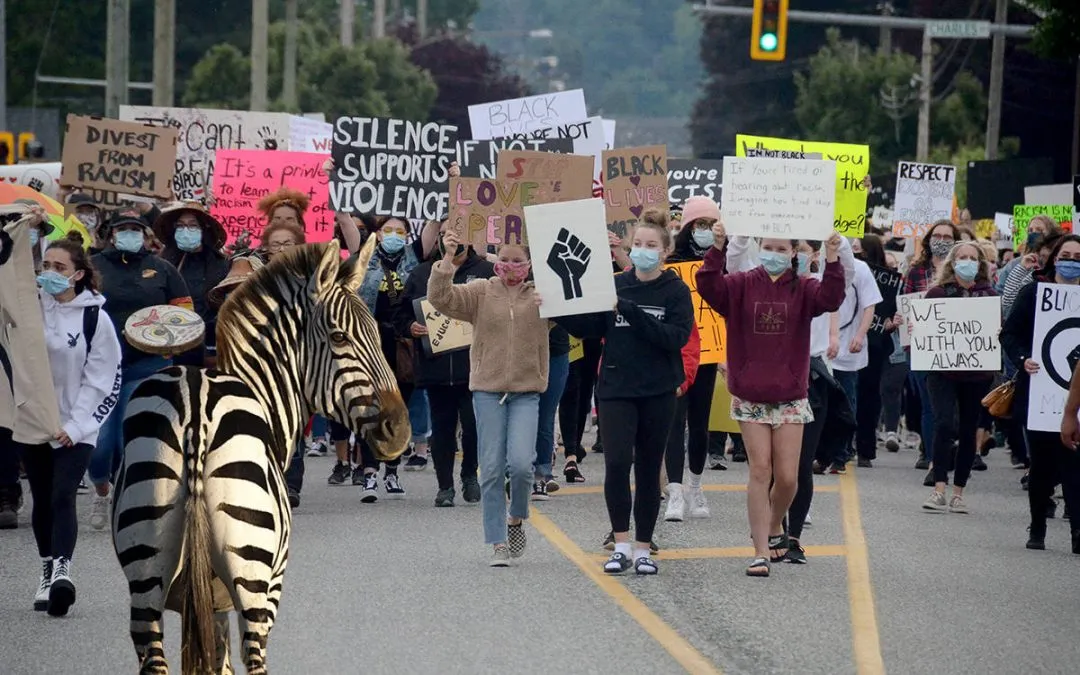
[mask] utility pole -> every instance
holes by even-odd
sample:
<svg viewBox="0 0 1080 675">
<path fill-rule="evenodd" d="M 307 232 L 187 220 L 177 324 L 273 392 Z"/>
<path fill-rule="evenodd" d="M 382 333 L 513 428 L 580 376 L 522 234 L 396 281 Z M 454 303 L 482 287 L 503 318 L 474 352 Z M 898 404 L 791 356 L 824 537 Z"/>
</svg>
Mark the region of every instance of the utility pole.
<svg viewBox="0 0 1080 675">
<path fill-rule="evenodd" d="M 882 24 L 880 28 L 879 41 L 879 52 L 886 54 L 891 53 L 891 40 L 892 30 L 890 25 Z M 895 14 L 895 9 L 889 0 L 885 0 L 877 5 L 882 17 L 887 17 Z"/>
<path fill-rule="evenodd" d="M 355 0 L 340 0 L 340 14 L 339 18 L 340 30 L 340 42 L 343 47 L 348 48 L 352 48 L 354 44 L 355 6 Z"/>
<path fill-rule="evenodd" d="M 268 0 L 252 0 L 251 72 L 250 110 L 255 111 L 265 111 L 268 106 L 268 24 L 269 4 Z"/>
<path fill-rule="evenodd" d="M 107 8 L 106 53 L 106 72 L 105 117 L 117 118 L 119 114 L 119 107 L 128 103 L 130 19 L 130 0 L 108 0 Z"/>
<path fill-rule="evenodd" d="M 372 35 L 372 39 L 379 39 L 385 37 L 386 25 L 386 0 L 373 0 L 373 12 Z"/>
<path fill-rule="evenodd" d="M 298 0 L 285 0 L 285 19 L 286 23 L 285 34 L 283 87 L 283 102 L 286 108 L 291 111 L 298 108 L 297 87 L 298 11 Z"/>
<path fill-rule="evenodd" d="M 155 0 L 153 70 L 154 87 L 152 101 L 152 105 L 166 107 L 174 105 L 175 59 L 175 36 L 176 0 Z"/>
<path fill-rule="evenodd" d="M 0 0 L 0 131 L 7 131 L 7 76 L 6 53 L 6 0 Z"/>
<path fill-rule="evenodd" d="M 922 37 L 921 71 L 920 78 L 919 99 L 920 105 L 918 123 L 916 161 L 923 162 L 927 161 L 929 153 L 930 123 L 931 110 L 933 67 L 933 44 L 929 30 L 924 29 Z"/>
<path fill-rule="evenodd" d="M 1005 47 L 1005 36 L 1001 33 L 995 33 L 992 38 L 991 68 L 988 98 L 988 110 L 985 151 L 986 160 L 997 159 L 1000 133 L 1003 93 L 1003 78 Z M 995 17 L 995 24 L 1007 24 L 1008 0 L 996 0 Z"/>
<path fill-rule="evenodd" d="M 420 40 L 421 39 L 425 38 L 427 33 L 428 13 L 428 0 L 417 0 L 417 28 Z M 0 0 L 1 4 L 3 0 Z"/>
</svg>

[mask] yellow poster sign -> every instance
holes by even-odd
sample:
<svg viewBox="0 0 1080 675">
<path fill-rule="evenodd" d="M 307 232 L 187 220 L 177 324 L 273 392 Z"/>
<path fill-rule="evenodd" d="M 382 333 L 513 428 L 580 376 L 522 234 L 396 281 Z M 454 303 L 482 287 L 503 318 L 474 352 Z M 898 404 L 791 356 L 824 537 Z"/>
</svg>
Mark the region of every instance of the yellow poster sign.
<svg viewBox="0 0 1080 675">
<path fill-rule="evenodd" d="M 690 289 L 701 343 L 701 364 L 707 364 L 726 363 L 726 327 L 724 319 L 711 308 L 698 294 L 696 284 L 696 272 L 703 264 L 702 260 L 668 265 L 667 267 L 677 273 Z"/>
<path fill-rule="evenodd" d="M 732 419 L 730 414 L 732 397 L 727 388 L 726 376 L 719 372 L 714 387 L 708 430 L 712 432 L 721 432 L 736 433 L 740 431 L 738 423 Z"/>
<path fill-rule="evenodd" d="M 834 160 L 837 165 L 837 185 L 834 227 L 841 235 L 849 237 L 862 237 L 865 230 L 867 190 L 863 183 L 869 172 L 870 153 L 867 145 L 794 140 L 738 134 L 736 138 L 736 157 L 796 158 Z"/>
<path fill-rule="evenodd" d="M 578 338 L 570 336 L 570 343 L 569 362 L 573 363 L 583 358 L 584 356 L 584 351 L 583 342 Z"/>
</svg>

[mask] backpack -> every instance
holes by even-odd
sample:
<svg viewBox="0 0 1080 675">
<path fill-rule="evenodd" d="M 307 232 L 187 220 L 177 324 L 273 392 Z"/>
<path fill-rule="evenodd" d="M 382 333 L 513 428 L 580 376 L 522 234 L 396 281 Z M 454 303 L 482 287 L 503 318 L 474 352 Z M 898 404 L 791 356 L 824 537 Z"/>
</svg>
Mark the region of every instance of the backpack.
<svg viewBox="0 0 1080 675">
<path fill-rule="evenodd" d="M 100 306 L 95 305 L 85 307 L 83 314 L 83 333 L 86 344 L 86 360 L 88 361 L 91 349 L 93 338 L 96 332 L 100 310 Z"/>
</svg>

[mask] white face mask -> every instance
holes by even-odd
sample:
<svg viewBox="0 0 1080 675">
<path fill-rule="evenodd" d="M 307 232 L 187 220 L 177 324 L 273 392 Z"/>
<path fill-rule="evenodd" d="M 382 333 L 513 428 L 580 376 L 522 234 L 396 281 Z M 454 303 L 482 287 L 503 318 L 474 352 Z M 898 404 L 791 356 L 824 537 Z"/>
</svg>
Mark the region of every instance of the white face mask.
<svg viewBox="0 0 1080 675">
<path fill-rule="evenodd" d="M 99 214 L 95 211 L 88 210 L 82 213 L 77 213 L 76 217 L 86 228 L 91 229 L 96 228 L 99 224 Z"/>
</svg>

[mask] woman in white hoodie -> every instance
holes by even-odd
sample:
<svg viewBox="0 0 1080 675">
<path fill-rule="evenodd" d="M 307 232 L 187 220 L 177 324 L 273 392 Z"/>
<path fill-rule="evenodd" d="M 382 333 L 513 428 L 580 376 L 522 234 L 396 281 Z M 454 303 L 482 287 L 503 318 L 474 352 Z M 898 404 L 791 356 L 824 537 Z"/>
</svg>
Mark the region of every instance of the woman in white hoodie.
<svg viewBox="0 0 1080 675">
<path fill-rule="evenodd" d="M 76 490 L 86 470 L 99 429 L 115 405 L 121 384 L 120 369 L 121 349 L 113 324 L 100 308 L 106 300 L 98 291 L 95 272 L 81 246 L 69 240 L 61 240 L 51 244 L 44 254 L 42 270 L 37 278 L 44 319 L 45 339 L 61 423 L 52 442 L 40 445 L 19 447 L 33 497 L 32 525 L 42 564 L 42 575 L 33 608 L 57 616 L 65 615 L 75 600 L 75 588 L 70 578 L 72 557 L 78 531 L 75 504 Z"/>
</svg>

